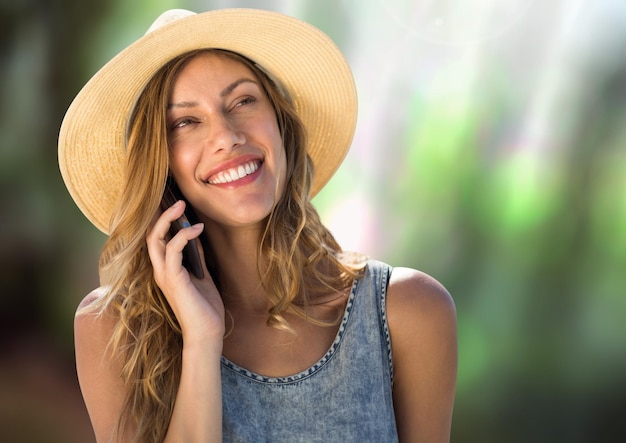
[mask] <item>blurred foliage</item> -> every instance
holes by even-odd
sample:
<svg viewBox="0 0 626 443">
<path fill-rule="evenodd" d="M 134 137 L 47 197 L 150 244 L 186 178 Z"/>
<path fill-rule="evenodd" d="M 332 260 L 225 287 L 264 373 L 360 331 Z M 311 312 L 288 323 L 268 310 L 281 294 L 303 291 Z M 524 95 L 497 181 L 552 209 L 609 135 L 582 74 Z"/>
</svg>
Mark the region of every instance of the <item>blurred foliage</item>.
<svg viewBox="0 0 626 443">
<path fill-rule="evenodd" d="M 486 27 L 441 26 L 462 18 L 445 11 L 456 2 L 368 1 L 238 1 L 236 6 L 270 8 L 308 20 L 328 33 L 349 57 L 361 96 L 360 121 L 354 146 L 340 172 L 314 201 L 341 241 L 397 265 L 419 267 L 444 283 L 456 299 L 459 325 L 459 379 L 452 440 L 456 442 L 553 442 L 622 441 L 621 416 L 626 409 L 625 271 L 626 255 L 626 125 L 626 6 L 617 1 L 560 0 L 550 4 L 519 0 L 509 28 L 494 21 L 501 3 L 473 0 L 463 5 L 490 18 Z M 4 440 L 16 442 L 85 442 L 93 439 L 73 368 L 72 317 L 80 298 L 98 284 L 96 260 L 105 237 L 90 226 L 73 204 L 59 176 L 56 155 L 56 136 L 64 113 L 75 94 L 96 69 L 143 31 L 160 11 L 172 7 L 185 7 L 198 11 L 234 5 L 224 1 L 3 0 L 0 6 L 0 266 L 2 352 L 0 356 L 0 426 Z M 437 21 L 428 22 L 416 7 L 437 4 Z"/>
</svg>

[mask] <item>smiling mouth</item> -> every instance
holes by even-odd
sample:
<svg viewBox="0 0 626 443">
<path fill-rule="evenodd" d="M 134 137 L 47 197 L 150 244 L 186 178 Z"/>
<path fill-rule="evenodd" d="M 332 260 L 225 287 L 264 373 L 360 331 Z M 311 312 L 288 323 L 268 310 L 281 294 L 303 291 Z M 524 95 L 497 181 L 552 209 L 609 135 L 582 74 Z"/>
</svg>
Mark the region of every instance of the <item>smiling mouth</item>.
<svg viewBox="0 0 626 443">
<path fill-rule="evenodd" d="M 261 165 L 261 160 L 254 160 L 245 163 L 236 167 L 222 171 L 212 176 L 208 180 L 208 184 L 223 184 L 230 183 L 243 178 L 247 176 L 252 174 L 258 170 Z"/>
</svg>

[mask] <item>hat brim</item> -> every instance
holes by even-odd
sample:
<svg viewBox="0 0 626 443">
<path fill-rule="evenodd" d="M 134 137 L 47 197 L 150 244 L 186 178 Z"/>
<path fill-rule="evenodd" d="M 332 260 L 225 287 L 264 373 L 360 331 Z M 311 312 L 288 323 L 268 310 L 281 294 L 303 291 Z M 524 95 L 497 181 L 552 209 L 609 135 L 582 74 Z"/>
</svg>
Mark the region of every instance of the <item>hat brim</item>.
<svg viewBox="0 0 626 443">
<path fill-rule="evenodd" d="M 279 80 L 288 92 L 307 131 L 307 151 L 313 160 L 315 173 L 311 196 L 315 195 L 329 180 L 342 162 L 351 144 L 356 124 L 357 100 L 353 77 L 345 59 L 334 43 L 320 30 L 298 19 L 274 12 L 249 9 L 224 9 L 192 15 L 176 20 L 148 33 L 122 51 L 97 72 L 78 94 L 68 109 L 60 129 L 58 151 L 60 171 L 70 194 L 86 217 L 101 231 L 108 233 L 111 215 L 122 191 L 125 162 L 125 141 L 126 121 L 139 95 L 151 77 L 166 63 L 177 56 L 196 49 L 207 48 L 225 49 L 239 53 L 254 61 Z"/>
</svg>

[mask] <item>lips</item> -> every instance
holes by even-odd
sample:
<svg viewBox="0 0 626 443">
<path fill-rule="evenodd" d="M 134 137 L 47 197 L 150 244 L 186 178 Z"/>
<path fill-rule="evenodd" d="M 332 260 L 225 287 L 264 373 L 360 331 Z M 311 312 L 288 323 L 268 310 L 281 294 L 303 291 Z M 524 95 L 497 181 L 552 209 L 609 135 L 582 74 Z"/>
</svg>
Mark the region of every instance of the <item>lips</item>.
<svg viewBox="0 0 626 443">
<path fill-rule="evenodd" d="M 207 181 L 210 184 L 225 184 L 234 182 L 254 173 L 258 170 L 262 163 L 261 160 L 255 159 L 223 170 L 210 176 Z"/>
</svg>

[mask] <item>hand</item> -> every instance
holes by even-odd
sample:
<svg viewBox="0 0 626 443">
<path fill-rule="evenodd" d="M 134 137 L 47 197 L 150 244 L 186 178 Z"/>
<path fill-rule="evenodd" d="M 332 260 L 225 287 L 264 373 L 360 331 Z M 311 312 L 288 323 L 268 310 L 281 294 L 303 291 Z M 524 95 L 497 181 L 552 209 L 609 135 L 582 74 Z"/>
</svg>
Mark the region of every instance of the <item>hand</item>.
<svg viewBox="0 0 626 443">
<path fill-rule="evenodd" d="M 205 346 L 208 339 L 221 346 L 225 329 L 224 322 L 224 306 L 216 287 L 206 267 L 202 246 L 198 243 L 205 278 L 199 279 L 189 273 L 186 268 L 182 265 L 183 249 L 189 241 L 196 241 L 203 230 L 203 224 L 193 225 L 182 229 L 170 239 L 168 235 L 172 223 L 184 214 L 185 202 L 181 200 L 167 209 L 158 217 L 148 233 L 146 238 L 149 255 L 153 266 L 155 281 L 162 291 L 174 313 L 183 331 L 183 339 L 185 344 L 196 341 L 202 341 Z"/>
</svg>

